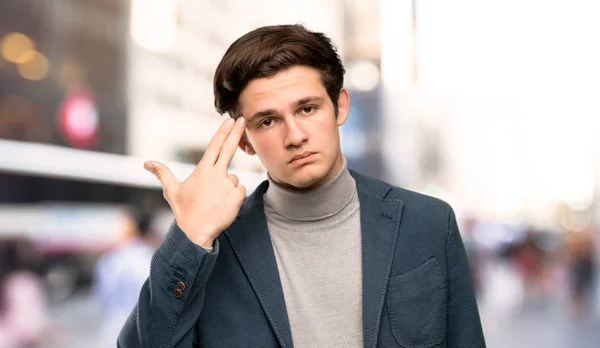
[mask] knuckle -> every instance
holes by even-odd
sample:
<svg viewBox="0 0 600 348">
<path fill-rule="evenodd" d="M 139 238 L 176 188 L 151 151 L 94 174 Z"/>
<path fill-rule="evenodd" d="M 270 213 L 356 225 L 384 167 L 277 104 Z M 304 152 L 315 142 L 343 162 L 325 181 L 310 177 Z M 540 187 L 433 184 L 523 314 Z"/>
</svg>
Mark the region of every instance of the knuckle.
<svg viewBox="0 0 600 348">
<path fill-rule="evenodd" d="M 221 145 L 217 144 L 213 142 L 212 142 L 208 144 L 207 149 L 208 150 L 215 151 L 219 151 L 221 149 Z"/>
<path fill-rule="evenodd" d="M 158 179 L 162 182 L 163 178 L 164 180 L 168 174 L 168 170 L 164 167 L 160 166 L 162 167 L 157 168 L 156 172 L 155 174 Z"/>
<path fill-rule="evenodd" d="M 229 151 L 227 152 L 231 152 L 235 147 L 233 143 L 232 145 L 232 142 L 228 142 L 223 145 L 223 149 Z"/>
<path fill-rule="evenodd" d="M 227 137 L 229 133 L 229 131 L 225 129 L 219 129 L 215 135 L 212 140 L 215 142 L 220 143 L 222 143 Z"/>
<path fill-rule="evenodd" d="M 223 147 L 220 153 L 220 155 L 224 157 L 226 160 L 229 157 L 232 152 L 231 148 L 229 147 Z"/>
<path fill-rule="evenodd" d="M 171 189 L 167 187 L 163 187 L 163 198 L 164 196 L 165 200 L 170 201 L 171 195 Z"/>
<path fill-rule="evenodd" d="M 234 154 L 237 148 L 237 143 L 233 143 L 228 146 L 229 153 L 233 154 L 233 152 Z"/>
</svg>

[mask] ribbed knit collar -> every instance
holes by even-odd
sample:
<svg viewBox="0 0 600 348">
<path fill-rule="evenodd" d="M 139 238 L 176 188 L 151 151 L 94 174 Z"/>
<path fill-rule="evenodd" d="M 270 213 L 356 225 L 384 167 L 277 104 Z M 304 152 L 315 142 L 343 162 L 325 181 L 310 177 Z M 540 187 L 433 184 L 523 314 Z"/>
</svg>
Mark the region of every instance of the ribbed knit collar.
<svg viewBox="0 0 600 348">
<path fill-rule="evenodd" d="M 356 193 L 356 184 L 354 179 L 348 170 L 346 158 L 342 156 L 343 160 L 343 165 L 339 172 L 328 182 L 316 188 L 305 191 L 294 190 L 283 187 L 275 182 L 270 176 L 268 177 L 269 183 L 268 189 L 264 195 L 264 201 L 267 206 L 286 219 L 298 221 L 313 221 L 328 218 L 338 213 L 349 204 Z"/>
</svg>

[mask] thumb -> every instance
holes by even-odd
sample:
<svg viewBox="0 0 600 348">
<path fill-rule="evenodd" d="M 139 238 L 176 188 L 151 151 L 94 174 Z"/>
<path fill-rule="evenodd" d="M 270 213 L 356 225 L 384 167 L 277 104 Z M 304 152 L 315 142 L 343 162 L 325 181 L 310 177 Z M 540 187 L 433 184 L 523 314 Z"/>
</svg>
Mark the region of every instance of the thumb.
<svg viewBox="0 0 600 348">
<path fill-rule="evenodd" d="M 170 170 L 163 164 L 159 162 L 148 161 L 144 163 L 144 168 L 153 174 L 160 182 L 163 188 L 166 189 L 177 184 L 178 181 Z"/>
<path fill-rule="evenodd" d="M 242 199 L 246 198 L 246 189 L 244 185 L 238 185 L 236 188 L 238 191 Z"/>
</svg>

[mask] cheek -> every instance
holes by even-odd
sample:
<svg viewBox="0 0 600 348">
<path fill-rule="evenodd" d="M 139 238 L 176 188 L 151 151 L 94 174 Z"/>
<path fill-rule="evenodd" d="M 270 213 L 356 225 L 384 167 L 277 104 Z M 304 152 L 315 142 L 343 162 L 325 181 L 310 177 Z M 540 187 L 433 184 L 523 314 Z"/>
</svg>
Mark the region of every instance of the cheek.
<svg viewBox="0 0 600 348">
<path fill-rule="evenodd" d="M 272 157 L 277 150 L 277 136 L 272 131 L 270 135 L 269 132 L 265 132 L 261 134 L 257 134 L 250 138 L 250 142 L 258 156 L 265 159 Z"/>
<path fill-rule="evenodd" d="M 323 119 L 316 123 L 315 124 L 313 129 L 314 131 L 313 136 L 319 139 L 318 141 L 322 143 L 334 143 L 338 141 L 338 127 L 334 118 L 333 120 L 329 119 Z"/>
</svg>

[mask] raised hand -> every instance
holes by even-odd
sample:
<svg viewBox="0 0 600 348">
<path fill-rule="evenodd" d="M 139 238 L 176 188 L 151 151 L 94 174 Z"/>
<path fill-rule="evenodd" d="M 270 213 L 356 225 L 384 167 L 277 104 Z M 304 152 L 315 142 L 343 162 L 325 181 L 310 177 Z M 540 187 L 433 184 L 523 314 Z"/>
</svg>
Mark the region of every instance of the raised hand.
<svg viewBox="0 0 600 348">
<path fill-rule="evenodd" d="M 245 198 L 246 190 L 243 185 L 238 185 L 239 179 L 236 175 L 228 174 L 227 169 L 235 153 L 246 126 L 244 117 L 239 117 L 237 122 L 230 118 L 225 121 L 211 140 L 203 157 L 191 175 L 181 183 L 164 164 L 152 161 L 146 162 L 143 167 L 156 176 L 162 185 L 164 197 L 171 207 L 178 225 L 194 243 L 206 248 L 212 247 L 214 239 L 232 224 Z"/>
</svg>

